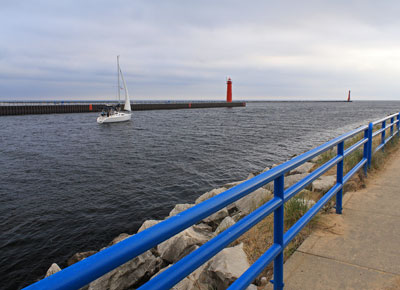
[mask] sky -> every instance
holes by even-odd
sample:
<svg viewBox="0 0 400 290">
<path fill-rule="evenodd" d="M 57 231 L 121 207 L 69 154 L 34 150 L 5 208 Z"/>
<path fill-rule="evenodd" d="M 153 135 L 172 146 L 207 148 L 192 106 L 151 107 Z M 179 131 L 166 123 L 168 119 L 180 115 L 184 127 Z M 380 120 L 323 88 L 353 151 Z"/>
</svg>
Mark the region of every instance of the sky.
<svg viewBox="0 0 400 290">
<path fill-rule="evenodd" d="M 224 100 L 226 95 L 226 78 L 231 76 L 233 83 L 233 100 L 317 100 L 346 99 L 349 89 L 354 100 L 400 100 L 400 1 L 394 1 L 228 1 L 196 1 L 186 0 L 154 1 L 101 1 L 0 0 L 0 100 L 111 100 L 116 98 L 117 86 L 116 56 L 120 54 L 120 62 L 132 100 Z"/>
</svg>

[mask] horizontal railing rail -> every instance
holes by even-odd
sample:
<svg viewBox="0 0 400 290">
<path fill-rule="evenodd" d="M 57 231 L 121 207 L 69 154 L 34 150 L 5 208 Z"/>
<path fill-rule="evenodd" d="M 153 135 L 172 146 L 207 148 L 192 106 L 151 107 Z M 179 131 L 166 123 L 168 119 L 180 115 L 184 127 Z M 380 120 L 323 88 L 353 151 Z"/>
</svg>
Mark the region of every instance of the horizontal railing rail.
<svg viewBox="0 0 400 290">
<path fill-rule="evenodd" d="M 26 289 L 78 289 L 134 258 L 225 207 L 269 183 L 274 181 L 274 197 L 230 227 L 153 278 L 138 289 L 169 289 L 187 276 L 243 234 L 270 214 L 274 212 L 274 244 L 231 285 L 228 289 L 245 289 L 261 272 L 265 267 L 274 261 L 274 289 L 283 289 L 283 251 L 290 242 L 329 201 L 336 195 L 336 213 L 341 214 L 342 208 L 343 185 L 363 167 L 366 174 L 374 153 L 384 148 L 385 144 L 399 132 L 400 117 L 398 113 L 360 127 L 338 137 L 223 192 L 215 196 L 124 240 L 25 288 Z M 284 204 L 334 166 L 337 168 L 336 184 L 326 193 L 290 228 L 284 233 Z M 306 162 L 337 146 L 337 154 L 294 185 L 284 189 L 285 174 Z M 343 159 L 362 147 L 363 155 L 360 161 L 344 175 L 343 168 Z M 363 137 L 345 149 L 345 142 L 362 133 Z M 373 138 L 381 134 L 380 144 L 373 150 Z M 376 124 L 382 127 L 373 132 Z M 390 130 L 390 136 L 386 138 L 386 130 Z M 390 123 L 386 126 L 388 119 Z"/>
</svg>

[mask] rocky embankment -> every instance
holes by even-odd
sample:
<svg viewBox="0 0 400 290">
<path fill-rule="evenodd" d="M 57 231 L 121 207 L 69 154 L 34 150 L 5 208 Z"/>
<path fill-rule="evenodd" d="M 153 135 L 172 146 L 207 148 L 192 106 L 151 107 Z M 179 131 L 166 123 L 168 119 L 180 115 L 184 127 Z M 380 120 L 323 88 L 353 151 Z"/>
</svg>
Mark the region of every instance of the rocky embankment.
<svg viewBox="0 0 400 290">
<path fill-rule="evenodd" d="M 270 183 L 208 217 L 197 224 L 190 227 L 128 262 L 90 283 L 85 289 L 96 290 L 110 289 L 114 290 L 133 289 L 138 287 L 211 239 L 234 224 L 243 217 L 250 213 L 273 197 L 273 183 Z M 186 290 L 225 289 L 249 267 L 248 259 L 243 249 L 243 244 L 239 244 L 224 249 L 211 259 L 171 289 Z M 196 199 L 194 204 L 177 204 L 166 219 L 177 214 L 234 186 L 244 181 L 233 182 L 205 193 Z M 312 162 L 307 162 L 288 173 L 285 179 L 285 188 L 289 187 L 304 178 L 316 165 Z M 323 176 L 312 183 L 311 190 L 317 192 L 324 192 L 335 184 L 336 180 L 335 176 Z M 71 265 L 97 252 L 97 251 L 75 253 L 68 261 L 68 265 Z M 143 223 L 138 232 L 142 231 L 162 221 L 160 220 L 148 220 Z M 123 232 L 106 246 L 111 246 L 131 236 Z M 60 270 L 57 264 L 53 264 L 47 272 L 46 277 Z M 269 166 L 260 172 L 249 174 L 247 180 L 270 169 Z M 314 200 L 306 200 L 309 206 L 313 206 Z M 247 289 L 257 289 L 256 285 L 250 285 Z M 267 278 L 262 278 L 260 284 L 266 283 Z"/>
</svg>

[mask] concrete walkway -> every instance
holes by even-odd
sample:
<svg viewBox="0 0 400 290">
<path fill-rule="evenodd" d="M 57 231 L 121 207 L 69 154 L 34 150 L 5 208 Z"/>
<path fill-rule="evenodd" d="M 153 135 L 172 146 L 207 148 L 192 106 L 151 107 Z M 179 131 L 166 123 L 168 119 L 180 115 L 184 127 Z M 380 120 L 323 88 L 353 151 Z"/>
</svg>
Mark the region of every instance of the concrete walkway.
<svg viewBox="0 0 400 290">
<path fill-rule="evenodd" d="M 382 289 L 390 290 L 400 289 L 400 150 L 392 155 L 380 171 L 368 180 L 366 188 L 357 192 L 347 193 L 344 197 L 343 215 L 330 214 L 326 218 L 326 225 L 321 227 L 322 229 L 315 232 L 305 241 L 285 264 L 284 269 L 285 290 L 300 289 Z"/>
</svg>

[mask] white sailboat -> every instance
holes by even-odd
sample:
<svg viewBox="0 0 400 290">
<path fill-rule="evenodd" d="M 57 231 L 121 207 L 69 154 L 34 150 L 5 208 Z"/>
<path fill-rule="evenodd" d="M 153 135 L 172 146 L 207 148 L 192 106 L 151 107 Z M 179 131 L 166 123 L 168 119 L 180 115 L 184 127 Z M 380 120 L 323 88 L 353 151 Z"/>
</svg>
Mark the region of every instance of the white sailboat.
<svg viewBox="0 0 400 290">
<path fill-rule="evenodd" d="M 117 56 L 118 83 L 118 97 L 120 100 L 120 75 L 123 82 L 123 86 L 125 93 L 125 98 L 124 111 L 120 111 L 120 104 L 117 106 L 109 106 L 103 109 L 102 113 L 100 115 L 97 119 L 97 123 L 101 124 L 104 123 L 109 123 L 122 122 L 131 120 L 131 107 L 129 95 L 125 80 L 121 71 L 119 63 L 119 56 Z"/>
</svg>

